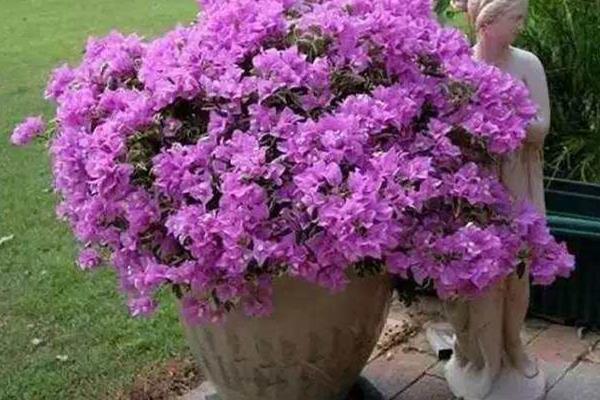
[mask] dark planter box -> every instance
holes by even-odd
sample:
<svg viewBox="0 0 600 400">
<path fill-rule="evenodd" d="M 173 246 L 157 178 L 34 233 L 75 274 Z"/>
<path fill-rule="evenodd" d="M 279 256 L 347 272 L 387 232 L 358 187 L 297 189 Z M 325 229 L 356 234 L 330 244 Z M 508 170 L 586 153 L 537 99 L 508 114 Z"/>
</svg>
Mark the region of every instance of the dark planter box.
<svg viewBox="0 0 600 400">
<path fill-rule="evenodd" d="M 544 317 L 567 324 L 581 326 L 600 327 L 600 186 L 564 180 L 547 180 L 546 197 L 549 223 L 552 231 L 558 239 L 566 242 L 570 250 L 576 256 L 577 268 L 570 279 L 560 279 L 554 284 L 548 287 L 532 286 L 530 311 L 532 315 Z"/>
</svg>

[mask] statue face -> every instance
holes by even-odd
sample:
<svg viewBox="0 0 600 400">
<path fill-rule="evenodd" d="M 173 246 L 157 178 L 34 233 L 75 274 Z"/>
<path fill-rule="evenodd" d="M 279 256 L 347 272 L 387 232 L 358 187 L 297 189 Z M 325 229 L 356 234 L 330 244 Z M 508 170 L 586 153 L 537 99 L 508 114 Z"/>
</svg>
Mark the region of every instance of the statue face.
<svg viewBox="0 0 600 400">
<path fill-rule="evenodd" d="M 515 7 L 508 11 L 500 14 L 492 21 L 481 28 L 481 34 L 485 36 L 487 40 L 492 40 L 501 45 L 509 45 L 513 43 L 524 27 L 526 19 L 526 11 Z"/>
</svg>

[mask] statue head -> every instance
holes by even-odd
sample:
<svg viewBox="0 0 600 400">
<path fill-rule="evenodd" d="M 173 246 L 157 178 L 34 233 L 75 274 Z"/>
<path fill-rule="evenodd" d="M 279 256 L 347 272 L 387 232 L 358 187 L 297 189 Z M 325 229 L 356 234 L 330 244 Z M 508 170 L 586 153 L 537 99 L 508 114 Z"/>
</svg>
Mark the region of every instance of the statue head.
<svg viewBox="0 0 600 400">
<path fill-rule="evenodd" d="M 469 18 L 479 37 L 494 41 L 502 45 L 510 45 L 516 38 L 524 26 L 528 12 L 528 0 L 468 0 L 467 5 L 467 10 Z"/>
</svg>

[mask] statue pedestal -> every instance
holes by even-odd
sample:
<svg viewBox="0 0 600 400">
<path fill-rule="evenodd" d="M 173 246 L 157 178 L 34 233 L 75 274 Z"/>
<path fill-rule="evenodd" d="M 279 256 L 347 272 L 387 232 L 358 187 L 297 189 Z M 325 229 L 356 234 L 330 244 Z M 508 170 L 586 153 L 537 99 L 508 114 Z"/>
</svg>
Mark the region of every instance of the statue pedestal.
<svg viewBox="0 0 600 400">
<path fill-rule="evenodd" d="M 503 367 L 500 373 L 491 384 L 491 388 L 489 392 L 481 397 L 476 394 L 486 390 L 484 388 L 489 385 L 493 378 L 485 375 L 485 371 L 482 373 L 476 373 L 465 368 L 460 368 L 453 357 L 446 366 L 445 371 L 446 378 L 451 390 L 455 396 L 468 400 L 543 400 L 546 395 L 546 380 L 545 375 L 541 368 L 536 376 L 532 378 L 527 378 L 513 368 L 507 367 Z"/>
</svg>

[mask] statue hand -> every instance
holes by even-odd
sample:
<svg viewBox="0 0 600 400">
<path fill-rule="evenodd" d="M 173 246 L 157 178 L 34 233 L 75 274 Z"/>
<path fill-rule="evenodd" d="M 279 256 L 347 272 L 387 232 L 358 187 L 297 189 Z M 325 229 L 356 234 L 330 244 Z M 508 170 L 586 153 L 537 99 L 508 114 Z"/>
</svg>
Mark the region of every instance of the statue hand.
<svg viewBox="0 0 600 400">
<path fill-rule="evenodd" d="M 457 11 L 459 11 L 466 12 L 468 8 L 468 0 L 451 0 L 451 6 Z"/>
</svg>

